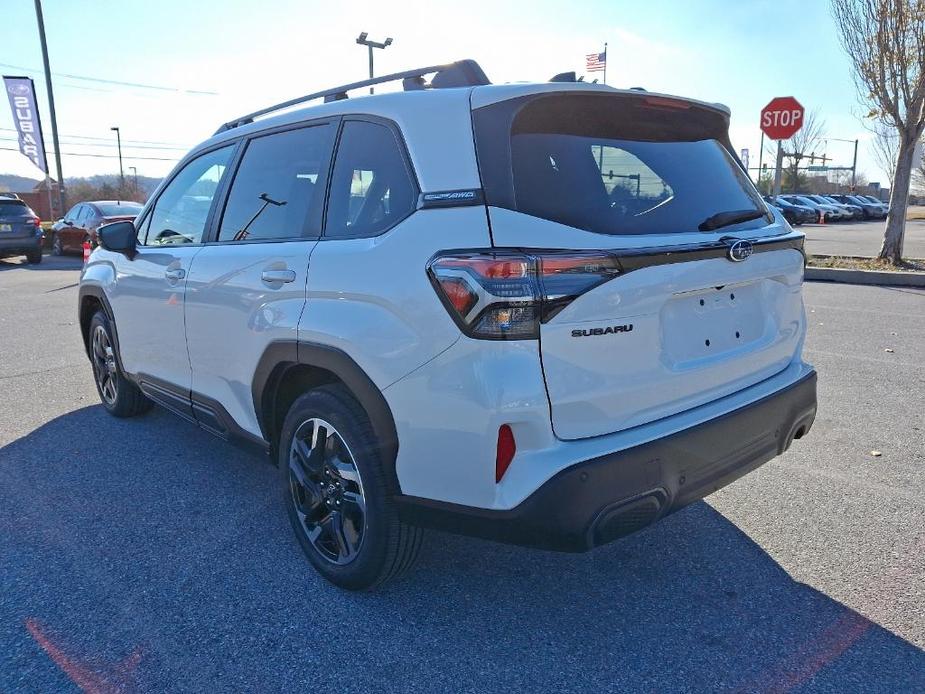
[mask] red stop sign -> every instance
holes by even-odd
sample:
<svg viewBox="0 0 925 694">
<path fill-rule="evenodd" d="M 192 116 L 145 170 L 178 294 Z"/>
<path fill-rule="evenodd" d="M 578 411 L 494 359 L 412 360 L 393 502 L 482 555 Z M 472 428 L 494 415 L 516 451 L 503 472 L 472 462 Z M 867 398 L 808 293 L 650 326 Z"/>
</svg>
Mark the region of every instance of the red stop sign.
<svg viewBox="0 0 925 694">
<path fill-rule="evenodd" d="M 760 125 L 762 131 L 772 140 L 779 140 L 791 138 L 803 126 L 804 110 L 801 104 L 794 97 L 778 97 L 773 99 L 762 109 Z"/>
</svg>

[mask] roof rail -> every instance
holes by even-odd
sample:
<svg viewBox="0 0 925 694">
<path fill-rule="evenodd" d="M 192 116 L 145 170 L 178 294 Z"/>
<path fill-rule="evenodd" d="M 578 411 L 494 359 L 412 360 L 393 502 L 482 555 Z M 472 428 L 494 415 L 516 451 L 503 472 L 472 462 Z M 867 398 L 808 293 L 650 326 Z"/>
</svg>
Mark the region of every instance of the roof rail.
<svg viewBox="0 0 925 694">
<path fill-rule="evenodd" d="M 253 122 L 255 118 L 312 100 L 324 98 L 325 102 L 346 99 L 348 91 L 379 84 L 402 80 L 404 91 L 410 91 L 428 88 L 445 88 L 486 85 L 491 83 L 476 61 L 469 59 L 447 64 L 427 67 L 396 73 L 331 88 L 296 98 L 259 110 L 223 124 L 216 132 L 216 134 Z M 429 86 L 424 82 L 424 75 L 435 74 Z"/>
</svg>

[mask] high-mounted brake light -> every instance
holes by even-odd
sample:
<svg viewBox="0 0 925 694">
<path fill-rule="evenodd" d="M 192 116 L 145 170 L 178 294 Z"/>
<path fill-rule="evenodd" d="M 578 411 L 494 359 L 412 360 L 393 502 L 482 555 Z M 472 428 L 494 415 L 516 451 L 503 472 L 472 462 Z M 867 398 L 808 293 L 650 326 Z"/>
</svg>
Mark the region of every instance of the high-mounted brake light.
<svg viewBox="0 0 925 694">
<path fill-rule="evenodd" d="M 539 253 L 493 250 L 489 251 L 466 251 L 438 256 L 428 265 L 428 273 L 451 315 L 468 336 L 485 339 L 537 339 L 540 326 L 578 296 L 622 272 L 616 256 L 603 252 L 550 251 Z"/>
<path fill-rule="evenodd" d="M 676 110 L 688 110 L 691 108 L 691 104 L 681 100 L 655 96 L 646 96 L 643 100 L 647 105 L 652 107 Z"/>
</svg>

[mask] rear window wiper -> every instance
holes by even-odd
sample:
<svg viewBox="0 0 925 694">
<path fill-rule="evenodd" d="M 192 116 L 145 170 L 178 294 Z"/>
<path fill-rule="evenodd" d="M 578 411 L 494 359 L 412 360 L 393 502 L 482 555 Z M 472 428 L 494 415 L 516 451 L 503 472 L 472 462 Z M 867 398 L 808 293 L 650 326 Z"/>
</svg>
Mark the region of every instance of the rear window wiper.
<svg viewBox="0 0 925 694">
<path fill-rule="evenodd" d="M 745 210 L 735 210 L 719 212 L 709 217 L 700 223 L 698 227 L 700 231 L 712 231 L 727 226 L 757 219 L 765 216 L 765 212 L 755 209 L 747 209 Z"/>
</svg>

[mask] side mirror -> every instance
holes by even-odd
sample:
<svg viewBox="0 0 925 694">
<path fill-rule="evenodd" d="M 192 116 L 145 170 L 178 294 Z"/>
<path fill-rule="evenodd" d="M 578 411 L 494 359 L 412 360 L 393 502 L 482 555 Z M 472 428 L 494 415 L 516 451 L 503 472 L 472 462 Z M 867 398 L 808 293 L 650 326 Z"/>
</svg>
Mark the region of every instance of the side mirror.
<svg viewBox="0 0 925 694">
<path fill-rule="evenodd" d="M 136 240 L 137 233 L 133 223 L 129 221 L 120 221 L 101 226 L 98 230 L 97 237 L 101 246 L 106 250 L 123 254 L 131 260 L 136 254 Z"/>
</svg>

